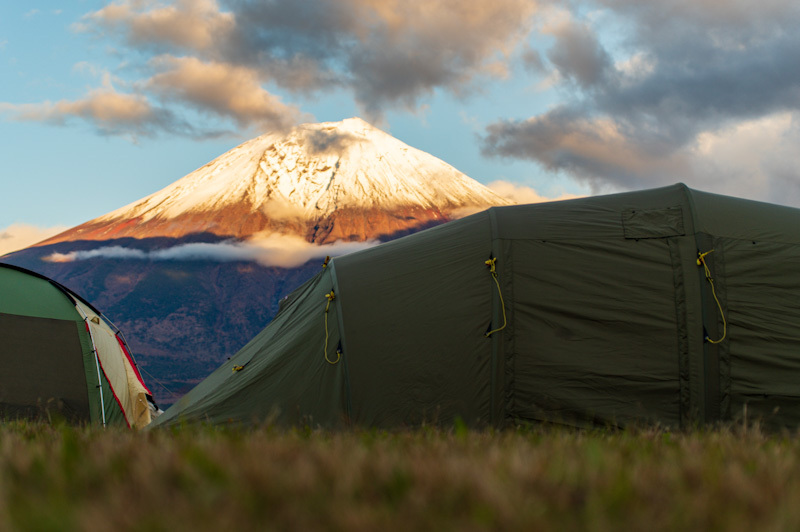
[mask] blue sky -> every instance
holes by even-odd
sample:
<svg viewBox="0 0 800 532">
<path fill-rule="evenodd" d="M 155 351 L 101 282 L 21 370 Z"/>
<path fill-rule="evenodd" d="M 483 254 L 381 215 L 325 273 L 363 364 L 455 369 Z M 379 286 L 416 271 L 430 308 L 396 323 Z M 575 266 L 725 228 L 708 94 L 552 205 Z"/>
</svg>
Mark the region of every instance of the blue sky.
<svg viewBox="0 0 800 532">
<path fill-rule="evenodd" d="M 790 1 L 762 0 L 755 11 L 747 1 L 677 0 L 666 2 L 631 0 L 564 1 L 496 0 L 492 2 L 453 0 L 303 0 L 281 1 L 219 0 L 86 0 L 70 2 L 0 2 L 0 139 L 1 145 L 0 248 L 83 222 L 156 191 L 250 137 L 309 121 L 334 121 L 358 115 L 409 144 L 433 154 L 485 184 L 503 183 L 523 200 L 639 189 L 682 182 L 699 189 L 800 207 L 800 62 L 800 6 Z"/>
</svg>

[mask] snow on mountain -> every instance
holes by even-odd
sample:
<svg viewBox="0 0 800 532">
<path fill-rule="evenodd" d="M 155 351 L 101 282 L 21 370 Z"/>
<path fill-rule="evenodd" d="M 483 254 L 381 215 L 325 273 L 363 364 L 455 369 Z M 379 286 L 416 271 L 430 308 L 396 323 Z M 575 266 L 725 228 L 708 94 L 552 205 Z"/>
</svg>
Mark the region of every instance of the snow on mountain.
<svg viewBox="0 0 800 532">
<path fill-rule="evenodd" d="M 310 242 L 323 243 L 339 240 L 364 240 L 446 221 L 466 212 L 473 212 L 509 202 L 437 158 L 409 146 L 358 118 L 351 118 L 338 122 L 299 125 L 288 133 L 270 133 L 245 142 L 156 193 L 58 235 L 45 243 L 78 239 L 101 240 L 126 236 L 142 237 L 167 236 L 178 237 L 200 231 L 242 239 L 260 233 L 298 234 Z"/>
</svg>

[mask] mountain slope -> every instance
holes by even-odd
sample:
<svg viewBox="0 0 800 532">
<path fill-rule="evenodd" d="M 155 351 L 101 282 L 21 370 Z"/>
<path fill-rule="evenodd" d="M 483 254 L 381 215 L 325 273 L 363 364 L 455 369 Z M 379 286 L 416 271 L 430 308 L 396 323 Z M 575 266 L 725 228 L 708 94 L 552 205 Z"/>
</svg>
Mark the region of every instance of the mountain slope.
<svg viewBox="0 0 800 532">
<path fill-rule="evenodd" d="M 244 143 L 154 194 L 53 237 L 45 244 L 73 240 L 101 240 L 124 237 L 180 237 L 188 234 L 205 232 L 227 237 L 244 238 L 262 232 L 291 233 L 318 244 L 342 240 L 366 240 L 407 231 L 508 202 L 480 184 L 435 157 L 407 145 L 358 118 L 352 118 L 340 122 L 301 125 L 286 134 L 274 133 L 261 136 Z"/>
</svg>

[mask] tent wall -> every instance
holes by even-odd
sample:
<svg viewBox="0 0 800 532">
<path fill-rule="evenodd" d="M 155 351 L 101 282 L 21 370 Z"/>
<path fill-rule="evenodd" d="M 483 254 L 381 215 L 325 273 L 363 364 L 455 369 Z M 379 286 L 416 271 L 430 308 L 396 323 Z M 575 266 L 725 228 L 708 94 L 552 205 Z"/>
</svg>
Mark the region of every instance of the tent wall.
<svg viewBox="0 0 800 532">
<path fill-rule="evenodd" d="M 155 421 L 162 423 L 176 422 L 183 419 L 216 423 L 249 423 L 270 420 L 283 424 L 320 424 L 326 426 L 339 426 L 347 422 L 344 363 L 331 364 L 325 361 L 325 318 L 326 296 L 334 287 L 330 270 L 324 270 L 292 294 L 268 328 L 254 338 L 233 357 L 187 394 Z M 341 341 L 338 325 L 339 313 L 337 304 L 329 307 L 328 321 L 329 333 L 329 358 L 335 362 L 337 349 Z"/>
<path fill-rule="evenodd" d="M 460 223 L 436 227 L 413 239 L 400 239 L 363 252 L 337 258 L 334 265 L 339 287 L 345 355 L 350 384 L 353 421 L 366 425 L 389 426 L 434 422 L 449 423 L 457 416 L 470 422 L 488 422 L 492 415 L 492 341 L 484 336 L 493 321 L 492 295 L 496 290 L 485 262 L 492 255 L 491 234 L 487 214 L 482 213 Z"/>
<path fill-rule="evenodd" d="M 797 296 L 800 292 L 800 246 L 781 243 L 727 238 L 714 238 L 717 294 L 726 312 L 727 324 L 727 338 L 719 345 L 720 387 L 720 411 L 722 419 L 759 418 L 769 425 L 777 424 L 800 425 L 800 386 L 797 379 L 800 374 L 800 346 L 797 339 L 800 334 L 800 307 Z"/>
<path fill-rule="evenodd" d="M 90 421 L 88 389 L 82 359 L 74 355 L 81 352 L 80 332 L 75 321 L 49 318 L 41 318 L 0 313 L 0 339 L 3 343 L 5 352 L 15 355 L 0 357 L 0 412 L 4 418 L 47 418 L 51 416 L 61 416 L 70 421 Z"/>
<path fill-rule="evenodd" d="M 549 419 L 586 423 L 592 422 L 625 424 L 635 420 L 657 419 L 676 427 L 680 422 L 681 412 L 689 409 L 688 394 L 681 394 L 681 364 L 679 337 L 687 325 L 676 312 L 676 303 L 685 304 L 683 286 L 676 286 L 669 243 L 662 239 L 642 240 L 599 240 L 539 241 L 517 240 L 508 249 L 513 255 L 510 270 L 502 273 L 512 276 L 514 323 L 508 385 L 509 391 L 508 417 L 534 420 Z"/>
</svg>

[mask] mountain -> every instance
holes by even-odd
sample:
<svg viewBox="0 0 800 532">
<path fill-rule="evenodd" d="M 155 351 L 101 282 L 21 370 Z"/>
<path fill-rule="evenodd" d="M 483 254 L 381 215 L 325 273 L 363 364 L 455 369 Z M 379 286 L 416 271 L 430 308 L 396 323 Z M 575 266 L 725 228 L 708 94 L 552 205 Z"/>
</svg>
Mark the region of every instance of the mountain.
<svg viewBox="0 0 800 532">
<path fill-rule="evenodd" d="M 435 157 L 407 145 L 356 117 L 339 122 L 301 125 L 285 133 L 271 133 L 249 140 L 154 194 L 68 230 L 30 248 L 4 256 L 0 260 L 38 271 L 68 286 L 100 308 L 125 334 L 159 401 L 169 405 L 257 334 L 278 310 L 278 301 L 319 270 L 323 257 L 397 237 L 508 201 Z"/>
<path fill-rule="evenodd" d="M 261 136 L 244 143 L 154 194 L 62 233 L 44 242 L 48 244 L 76 240 L 105 240 L 119 238 L 181 237 L 195 233 L 207 233 L 225 237 L 244 238 L 263 232 L 292 233 L 318 244 L 331 243 L 338 240 L 361 241 L 409 231 L 432 223 L 441 223 L 461 214 L 508 202 L 441 160 L 409 146 L 358 118 L 351 118 L 340 122 L 300 125 L 287 134 L 273 133 Z"/>
</svg>

